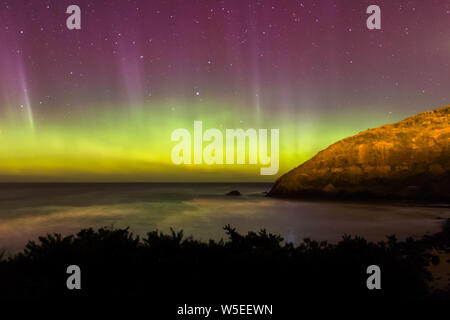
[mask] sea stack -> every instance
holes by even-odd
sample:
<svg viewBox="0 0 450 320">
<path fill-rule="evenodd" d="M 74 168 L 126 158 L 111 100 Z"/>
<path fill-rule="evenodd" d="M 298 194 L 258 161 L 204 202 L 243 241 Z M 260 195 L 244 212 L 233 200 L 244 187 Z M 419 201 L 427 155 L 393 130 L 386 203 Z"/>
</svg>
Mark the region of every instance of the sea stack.
<svg viewBox="0 0 450 320">
<path fill-rule="evenodd" d="M 372 198 L 450 201 L 450 106 L 418 114 L 393 124 L 389 124 L 361 132 L 353 136 L 341 140 L 321 151 L 312 158 L 279 178 L 274 185 L 268 195 L 274 197 L 309 198 L 336 198 L 340 199 L 349 198 Z"/>
<path fill-rule="evenodd" d="M 225 195 L 230 196 L 241 196 L 241 193 L 237 190 L 233 190 L 229 192 Z"/>
</svg>

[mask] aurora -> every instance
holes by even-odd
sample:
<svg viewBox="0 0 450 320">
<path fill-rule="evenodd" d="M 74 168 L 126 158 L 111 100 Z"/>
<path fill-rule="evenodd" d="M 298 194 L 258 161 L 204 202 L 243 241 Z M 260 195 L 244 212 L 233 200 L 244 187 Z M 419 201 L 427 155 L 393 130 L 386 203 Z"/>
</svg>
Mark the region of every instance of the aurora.
<svg viewBox="0 0 450 320">
<path fill-rule="evenodd" d="M 441 30 L 449 30 L 448 9 L 444 3 L 430 7 L 422 1 L 414 0 L 406 4 L 386 3 L 381 6 L 383 17 L 382 30 L 367 30 L 367 3 L 320 2 L 306 0 L 301 2 L 268 1 L 180 2 L 175 5 L 162 1 L 118 1 L 108 4 L 88 0 L 77 3 L 83 13 L 81 30 L 69 30 L 66 25 L 67 2 L 19 1 L 0 1 L 0 182 L 129 182 L 133 181 L 164 182 L 240 181 L 269 182 L 295 167 L 338 140 L 377 126 L 398 121 L 406 117 L 449 103 L 449 49 Z M 190 128 L 198 118 L 210 128 L 215 128 L 225 133 L 226 128 L 279 128 L 279 169 L 276 175 L 261 175 L 259 166 L 249 163 L 232 165 L 220 164 L 175 165 L 171 158 L 172 147 L 171 133 L 178 128 Z"/>
</svg>

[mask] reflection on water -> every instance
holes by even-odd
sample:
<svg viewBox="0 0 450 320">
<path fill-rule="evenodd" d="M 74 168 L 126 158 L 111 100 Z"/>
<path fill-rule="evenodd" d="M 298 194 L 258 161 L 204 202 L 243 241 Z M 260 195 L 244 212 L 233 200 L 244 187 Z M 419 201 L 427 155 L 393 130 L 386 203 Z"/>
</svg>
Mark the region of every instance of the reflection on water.
<svg viewBox="0 0 450 320">
<path fill-rule="evenodd" d="M 264 228 L 270 232 L 280 234 L 288 241 L 299 243 L 306 237 L 320 240 L 337 241 L 345 234 L 360 235 L 370 240 L 384 240 L 386 235 L 395 234 L 400 238 L 411 236 L 417 236 L 438 231 L 442 220 L 435 219 L 450 217 L 450 208 L 425 207 L 372 203 L 347 203 L 279 200 L 264 197 L 263 193 L 271 187 L 267 184 L 12 184 L 0 184 L 0 247 L 9 251 L 20 250 L 28 240 L 35 239 L 40 235 L 56 232 L 65 234 L 76 232 L 82 228 L 108 226 L 125 227 L 129 226 L 134 233 L 142 234 L 155 229 L 166 231 L 171 227 L 184 230 L 186 235 L 192 235 L 200 239 L 219 239 L 224 237 L 223 226 L 230 224 L 242 232 Z M 242 191 L 243 197 L 232 197 L 223 195 L 234 188 Z"/>
</svg>

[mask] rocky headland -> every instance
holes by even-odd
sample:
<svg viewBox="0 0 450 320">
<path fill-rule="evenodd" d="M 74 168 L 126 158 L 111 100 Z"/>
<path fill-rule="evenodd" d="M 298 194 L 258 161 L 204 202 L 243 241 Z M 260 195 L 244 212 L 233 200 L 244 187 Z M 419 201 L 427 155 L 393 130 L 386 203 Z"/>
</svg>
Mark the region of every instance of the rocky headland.
<svg viewBox="0 0 450 320">
<path fill-rule="evenodd" d="M 279 197 L 304 198 L 374 198 L 443 201 L 450 201 L 450 106 L 414 115 L 394 124 L 388 124 L 361 132 L 353 136 L 341 140 L 321 151 L 309 160 L 280 177 L 269 192 L 268 196 Z"/>
</svg>

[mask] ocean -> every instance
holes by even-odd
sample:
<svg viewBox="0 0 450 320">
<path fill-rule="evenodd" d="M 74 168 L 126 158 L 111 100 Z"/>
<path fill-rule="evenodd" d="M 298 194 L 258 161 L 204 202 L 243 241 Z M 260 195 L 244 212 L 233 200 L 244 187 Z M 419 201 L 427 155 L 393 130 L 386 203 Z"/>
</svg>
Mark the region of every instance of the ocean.
<svg viewBox="0 0 450 320">
<path fill-rule="evenodd" d="M 184 231 L 185 235 L 204 240 L 226 238 L 223 227 L 229 224 L 240 232 L 257 231 L 263 228 L 269 232 L 279 234 L 287 241 L 298 244 L 305 238 L 335 242 L 340 240 L 344 234 L 358 235 L 372 241 L 386 240 L 386 236 L 395 234 L 400 240 L 410 236 L 417 237 L 439 231 L 443 218 L 450 218 L 450 209 L 448 205 L 422 205 L 407 203 L 314 201 L 276 199 L 265 197 L 265 193 L 270 189 L 271 184 L 259 183 L 127 183 L 45 184 L 32 183 L 28 184 L 0 184 L 0 250 L 13 253 L 22 249 L 26 243 L 48 233 L 70 234 L 89 227 L 113 226 L 118 228 L 129 227 L 134 234 L 143 235 L 156 229 L 169 233 L 171 228 Z M 230 190 L 239 190 L 243 196 L 225 196 Z"/>
</svg>

